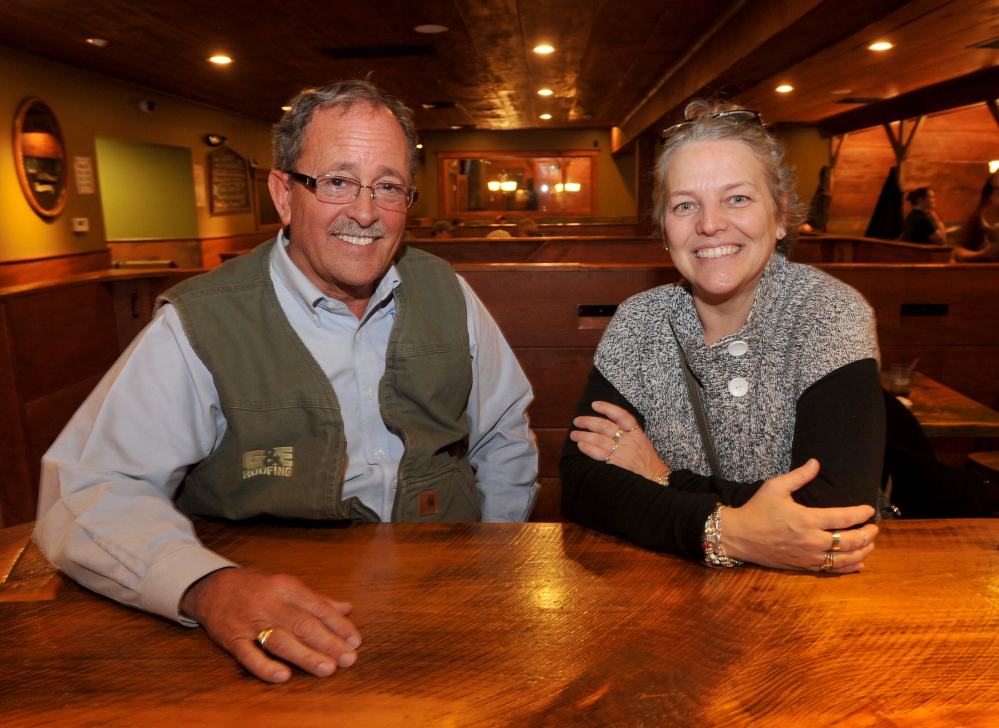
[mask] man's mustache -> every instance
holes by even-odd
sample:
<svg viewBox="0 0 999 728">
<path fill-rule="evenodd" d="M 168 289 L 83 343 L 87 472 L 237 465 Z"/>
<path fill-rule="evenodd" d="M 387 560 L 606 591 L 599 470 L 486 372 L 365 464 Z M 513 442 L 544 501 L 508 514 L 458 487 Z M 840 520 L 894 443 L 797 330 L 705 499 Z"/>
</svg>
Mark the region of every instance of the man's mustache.
<svg viewBox="0 0 999 728">
<path fill-rule="evenodd" d="M 387 229 L 379 220 L 366 227 L 362 226 L 355 221 L 348 219 L 337 219 L 328 228 L 328 234 L 335 236 L 370 237 L 377 238 L 386 237 L 388 233 Z"/>
</svg>

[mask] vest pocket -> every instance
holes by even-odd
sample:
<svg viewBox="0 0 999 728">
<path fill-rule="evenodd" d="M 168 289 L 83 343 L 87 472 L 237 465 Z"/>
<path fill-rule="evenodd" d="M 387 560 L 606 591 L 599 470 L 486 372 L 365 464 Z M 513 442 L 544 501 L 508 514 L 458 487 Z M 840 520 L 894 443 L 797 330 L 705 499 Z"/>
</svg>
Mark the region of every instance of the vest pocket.
<svg viewBox="0 0 999 728">
<path fill-rule="evenodd" d="M 398 520 L 414 522 L 477 522 L 481 520 L 482 514 L 478 501 L 474 477 L 464 475 L 452 462 L 448 465 L 427 475 L 406 480 L 404 485 L 400 485 L 398 496 L 402 501 L 398 510 Z"/>
</svg>

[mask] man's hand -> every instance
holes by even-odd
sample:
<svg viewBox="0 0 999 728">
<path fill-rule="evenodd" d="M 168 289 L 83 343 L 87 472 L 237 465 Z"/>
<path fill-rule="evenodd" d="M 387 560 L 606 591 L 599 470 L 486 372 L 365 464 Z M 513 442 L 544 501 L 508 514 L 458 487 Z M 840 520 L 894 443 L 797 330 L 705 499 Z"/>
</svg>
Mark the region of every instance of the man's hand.
<svg viewBox="0 0 999 728">
<path fill-rule="evenodd" d="M 230 654 L 245 668 L 260 680 L 277 683 L 286 682 L 292 675 L 287 665 L 272 658 L 271 654 L 320 678 L 330 675 L 339 667 L 348 667 L 357 660 L 356 650 L 361 641 L 358 631 L 346 616 L 352 609 L 350 603 L 333 601 L 312 591 L 296 578 L 252 569 L 226 568 L 207 575 L 189 588 L 181 602 L 181 614 L 200 623 L 214 642 Z M 266 653 L 255 641 L 258 634 L 267 629 L 273 630 L 266 642 Z"/>
<path fill-rule="evenodd" d="M 826 561 L 826 553 L 833 545 L 832 531 L 840 533 L 839 549 L 832 553 L 835 564 L 827 570 L 832 573 L 847 573 L 862 570 L 864 559 L 874 550 L 874 541 L 880 529 L 872 524 L 854 528 L 874 516 L 874 509 L 867 505 L 827 508 L 808 508 L 794 501 L 791 494 L 813 479 L 819 472 L 819 463 L 812 458 L 801 467 L 765 482 L 751 499 L 742 507 L 725 509 L 721 515 L 721 527 L 725 549 L 730 557 L 773 568 L 818 571 Z"/>
</svg>

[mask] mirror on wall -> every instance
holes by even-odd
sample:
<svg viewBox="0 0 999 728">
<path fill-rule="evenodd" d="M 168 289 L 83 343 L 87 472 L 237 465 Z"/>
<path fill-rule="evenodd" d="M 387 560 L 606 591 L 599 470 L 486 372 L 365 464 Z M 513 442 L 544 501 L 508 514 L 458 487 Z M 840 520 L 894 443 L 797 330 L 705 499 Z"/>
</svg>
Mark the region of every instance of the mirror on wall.
<svg viewBox="0 0 999 728">
<path fill-rule="evenodd" d="M 40 98 L 32 97 L 23 101 L 18 109 L 14 129 L 14 153 L 18 177 L 24 194 L 31 207 L 41 216 L 51 218 L 58 216 L 64 208 L 68 193 L 66 156 L 63 139 L 57 119 L 49 107 Z"/>
<path fill-rule="evenodd" d="M 581 150 L 548 152 L 438 152 L 438 168 L 439 196 L 442 217 L 467 217 L 504 215 L 530 217 L 592 215 L 596 213 L 596 151 Z"/>
</svg>

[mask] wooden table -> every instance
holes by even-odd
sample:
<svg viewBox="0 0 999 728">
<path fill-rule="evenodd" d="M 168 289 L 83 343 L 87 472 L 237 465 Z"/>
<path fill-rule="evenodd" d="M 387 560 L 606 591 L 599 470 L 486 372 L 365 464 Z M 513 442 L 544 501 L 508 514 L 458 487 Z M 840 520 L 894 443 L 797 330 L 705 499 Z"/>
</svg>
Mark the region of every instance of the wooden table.
<svg viewBox="0 0 999 728">
<path fill-rule="evenodd" d="M 295 574 L 317 589 L 355 603 L 354 619 L 364 637 L 357 664 L 323 680 L 296 671 L 290 683 L 274 686 L 255 681 L 202 634 L 114 604 L 65 580 L 53 600 L 0 603 L 0 726 L 360 726 L 780 726 L 809 727 L 995 726 L 999 720 L 999 520 L 892 521 L 863 574 L 842 577 L 746 568 L 714 571 L 670 555 L 653 553 L 571 524 L 353 525 L 344 529 L 203 526 L 198 533 L 216 551 L 245 564 Z M 10 581 L 45 570 L 46 565 L 31 545 L 13 569 Z M 26 529 L 0 531 L 0 549 L 25 538 Z"/>
<path fill-rule="evenodd" d="M 999 437 L 999 413 L 992 409 L 918 372 L 915 372 L 909 398 L 912 402 L 912 412 L 919 421 L 928 437 L 959 437 L 992 438 Z M 883 372 L 882 379 L 884 386 L 888 387 L 888 374 Z"/>
</svg>

